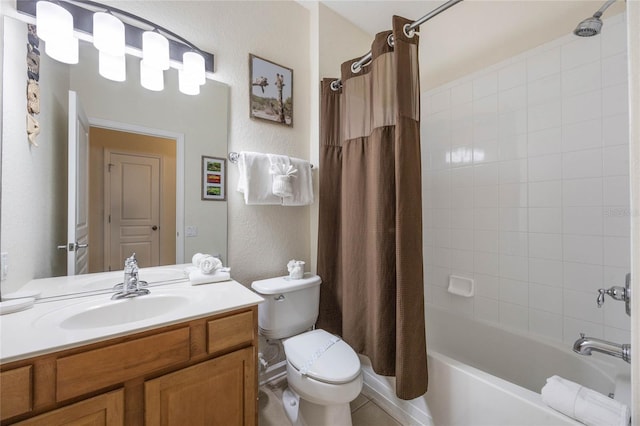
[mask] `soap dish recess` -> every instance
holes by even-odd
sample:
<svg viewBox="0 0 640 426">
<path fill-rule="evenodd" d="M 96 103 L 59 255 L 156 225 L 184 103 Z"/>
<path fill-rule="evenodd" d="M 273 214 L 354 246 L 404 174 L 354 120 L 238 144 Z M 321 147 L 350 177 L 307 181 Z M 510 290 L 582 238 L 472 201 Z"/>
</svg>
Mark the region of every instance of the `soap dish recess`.
<svg viewBox="0 0 640 426">
<path fill-rule="evenodd" d="M 449 281 L 448 292 L 459 296 L 466 297 L 473 297 L 474 293 L 474 280 L 470 278 L 463 277 L 454 275 L 449 275 Z"/>
</svg>

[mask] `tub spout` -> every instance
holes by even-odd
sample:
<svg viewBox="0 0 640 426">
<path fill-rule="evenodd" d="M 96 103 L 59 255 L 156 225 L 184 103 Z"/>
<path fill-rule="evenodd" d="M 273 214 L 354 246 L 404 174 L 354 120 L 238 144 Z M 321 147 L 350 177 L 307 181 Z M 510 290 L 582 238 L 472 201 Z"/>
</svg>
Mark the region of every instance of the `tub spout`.
<svg viewBox="0 0 640 426">
<path fill-rule="evenodd" d="M 576 340 L 573 346 L 573 351 L 581 355 L 591 355 L 591 352 L 594 351 L 602 353 L 622 359 L 628 363 L 631 363 L 631 346 L 628 344 L 619 344 L 592 337 L 587 337 L 582 333 L 580 333 L 580 338 Z"/>
</svg>

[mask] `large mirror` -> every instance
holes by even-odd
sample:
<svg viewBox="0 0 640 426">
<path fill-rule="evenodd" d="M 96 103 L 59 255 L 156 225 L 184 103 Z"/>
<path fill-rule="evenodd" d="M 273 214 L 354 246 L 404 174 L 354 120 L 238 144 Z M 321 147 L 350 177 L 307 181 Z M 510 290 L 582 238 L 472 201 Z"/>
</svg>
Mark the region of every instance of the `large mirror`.
<svg viewBox="0 0 640 426">
<path fill-rule="evenodd" d="M 1 250 L 8 255 L 8 273 L 0 290 L 5 293 L 16 291 L 32 279 L 62 276 L 68 273 L 67 250 L 57 248 L 68 244 L 67 236 L 68 180 L 68 122 L 70 109 L 69 92 L 75 92 L 90 124 L 88 177 L 80 179 L 74 187 L 87 189 L 89 240 L 86 269 L 78 272 L 97 272 L 123 269 L 122 263 L 130 251 L 138 251 L 140 267 L 184 263 L 197 251 L 219 255 L 225 260 L 227 251 L 227 201 L 201 200 L 202 156 L 226 159 L 227 153 L 229 87 L 209 79 L 197 96 L 184 95 L 178 91 L 177 72 L 174 68 L 164 72 L 164 90 L 160 92 L 146 90 L 140 86 L 138 58 L 127 55 L 127 78 L 125 82 L 114 82 L 98 76 L 98 53 L 89 42 L 80 41 L 80 59 L 78 65 L 65 65 L 47 57 L 41 41 L 39 70 L 40 112 L 36 116 L 41 131 L 32 146 L 27 139 L 27 23 L 4 15 L 2 171 Z M 145 205 L 151 202 L 161 209 L 143 225 L 125 228 L 124 220 L 114 228 L 115 217 L 110 212 L 123 212 L 122 201 L 126 196 Z M 156 235 L 159 246 L 148 255 L 146 245 L 132 243 L 125 238 L 149 227 Z M 112 173 L 124 164 L 135 164 L 124 172 Z M 155 183 L 143 181 L 149 174 Z M 114 238 L 122 238 L 121 244 L 113 244 Z M 140 219 L 136 213 L 128 216 Z"/>
</svg>

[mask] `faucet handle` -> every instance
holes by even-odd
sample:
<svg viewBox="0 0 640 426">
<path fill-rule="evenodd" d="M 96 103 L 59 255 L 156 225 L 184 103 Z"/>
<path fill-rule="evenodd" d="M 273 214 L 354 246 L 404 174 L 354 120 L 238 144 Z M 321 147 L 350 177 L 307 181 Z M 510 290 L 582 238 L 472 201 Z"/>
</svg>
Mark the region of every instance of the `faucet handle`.
<svg viewBox="0 0 640 426">
<path fill-rule="evenodd" d="M 599 308 L 603 305 L 605 301 L 605 297 L 606 291 L 604 288 L 600 288 L 598 291 L 597 301 L 597 305 Z"/>
</svg>

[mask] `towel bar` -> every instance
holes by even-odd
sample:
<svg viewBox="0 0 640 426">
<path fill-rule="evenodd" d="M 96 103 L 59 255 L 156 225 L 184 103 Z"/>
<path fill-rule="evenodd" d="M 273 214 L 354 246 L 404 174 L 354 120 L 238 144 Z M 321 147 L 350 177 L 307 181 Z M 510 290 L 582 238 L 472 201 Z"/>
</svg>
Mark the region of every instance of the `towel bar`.
<svg viewBox="0 0 640 426">
<path fill-rule="evenodd" d="M 229 152 L 228 157 L 229 161 L 234 164 L 238 162 L 239 156 L 240 154 L 237 152 L 231 151 L 233 152 Z M 313 164 L 310 164 L 311 169 L 315 168 Z"/>
</svg>

